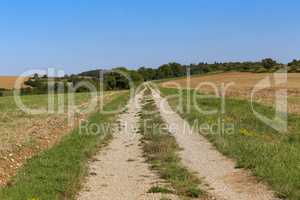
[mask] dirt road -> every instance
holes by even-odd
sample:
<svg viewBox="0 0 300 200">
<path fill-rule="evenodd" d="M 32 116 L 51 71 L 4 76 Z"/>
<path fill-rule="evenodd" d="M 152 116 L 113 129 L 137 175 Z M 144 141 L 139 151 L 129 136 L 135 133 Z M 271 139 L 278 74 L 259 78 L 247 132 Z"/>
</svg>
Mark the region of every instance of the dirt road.
<svg viewBox="0 0 300 200">
<path fill-rule="evenodd" d="M 220 153 L 202 136 L 198 133 L 193 131 L 189 124 L 173 111 L 166 100 L 161 97 L 158 91 L 152 89 L 152 94 L 164 120 L 168 124 L 169 130 L 175 137 L 179 146 L 184 149 L 181 152 L 182 163 L 191 170 L 197 172 L 200 177 L 208 184 L 211 189 L 207 192 L 212 196 L 219 200 L 271 200 L 276 199 L 271 191 L 262 183 L 258 183 L 254 177 L 250 175 L 250 173 L 244 170 L 235 168 L 235 162 L 227 158 Z"/>
<path fill-rule="evenodd" d="M 137 134 L 138 120 L 138 113 L 141 109 L 140 101 L 143 97 L 143 93 L 139 93 L 128 105 L 128 111 L 120 116 L 120 125 L 119 129 L 115 131 L 114 138 L 110 144 L 97 155 L 90 164 L 90 175 L 87 179 L 83 189 L 78 196 L 78 200 L 109 200 L 113 199 L 118 200 L 159 200 L 163 198 L 172 199 L 180 199 L 174 195 L 152 194 L 148 193 L 149 189 L 155 186 L 160 186 L 166 183 L 162 180 L 160 180 L 154 172 L 150 170 L 148 165 L 143 157 L 143 153 L 140 142 L 141 135 Z M 207 192 L 212 199 L 223 200 L 275 200 L 274 193 L 263 184 L 258 182 L 248 171 L 235 168 L 235 163 L 218 152 L 204 137 L 193 131 L 189 125 L 176 113 L 175 113 L 164 99 L 160 96 L 159 92 L 152 90 L 153 97 L 160 111 L 163 118 L 168 125 L 170 133 L 174 135 L 179 145 L 183 150 L 179 153 L 182 159 L 182 163 L 192 171 L 196 172 L 200 178 L 204 178 L 204 182 L 208 185 Z"/>
<path fill-rule="evenodd" d="M 178 199 L 174 196 L 168 196 L 161 194 L 151 194 L 147 192 L 151 187 L 163 184 L 154 172 L 150 170 L 148 165 L 143 157 L 143 152 L 140 143 L 141 136 L 137 133 L 137 126 L 138 118 L 137 114 L 141 108 L 140 101 L 142 94 L 140 93 L 128 104 L 128 111 L 120 116 L 120 125 L 119 129 L 115 131 L 114 137 L 111 143 L 97 155 L 90 164 L 90 174 L 83 189 L 78 196 L 78 200 L 159 200 L 164 197 L 168 199 Z"/>
</svg>

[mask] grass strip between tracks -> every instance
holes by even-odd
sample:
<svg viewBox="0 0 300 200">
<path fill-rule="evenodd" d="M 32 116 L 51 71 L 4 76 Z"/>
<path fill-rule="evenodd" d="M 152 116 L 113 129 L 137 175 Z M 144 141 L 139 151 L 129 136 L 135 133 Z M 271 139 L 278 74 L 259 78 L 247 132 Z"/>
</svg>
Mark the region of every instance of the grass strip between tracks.
<svg viewBox="0 0 300 200">
<path fill-rule="evenodd" d="M 185 167 L 181 165 L 181 161 L 178 155 L 179 148 L 174 137 L 168 133 L 168 132 L 165 128 L 165 124 L 162 119 L 156 106 L 154 101 L 151 97 L 150 90 L 147 89 L 145 92 L 145 97 L 143 101 L 143 108 L 140 114 L 141 118 L 139 131 L 143 136 L 142 140 L 143 146 L 144 154 L 153 169 L 157 171 L 161 178 L 164 179 L 171 184 L 175 194 L 184 198 L 184 199 L 201 197 L 207 195 L 199 186 L 201 182 L 194 174 L 188 171 Z M 171 191 L 167 188 L 154 187 L 149 192 L 157 191 L 159 193 L 164 193 L 161 191 Z"/>
</svg>

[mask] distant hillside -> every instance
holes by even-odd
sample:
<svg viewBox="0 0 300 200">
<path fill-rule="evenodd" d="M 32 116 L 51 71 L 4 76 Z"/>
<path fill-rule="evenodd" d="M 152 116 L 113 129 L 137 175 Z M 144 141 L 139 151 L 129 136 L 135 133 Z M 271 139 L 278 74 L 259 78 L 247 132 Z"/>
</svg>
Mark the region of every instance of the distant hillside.
<svg viewBox="0 0 300 200">
<path fill-rule="evenodd" d="M 106 70 L 98 69 L 96 70 L 92 70 L 83 72 L 78 74 L 78 76 L 87 77 L 100 77 L 101 72 L 104 73 L 104 74 L 109 72 L 109 70 Z"/>
</svg>

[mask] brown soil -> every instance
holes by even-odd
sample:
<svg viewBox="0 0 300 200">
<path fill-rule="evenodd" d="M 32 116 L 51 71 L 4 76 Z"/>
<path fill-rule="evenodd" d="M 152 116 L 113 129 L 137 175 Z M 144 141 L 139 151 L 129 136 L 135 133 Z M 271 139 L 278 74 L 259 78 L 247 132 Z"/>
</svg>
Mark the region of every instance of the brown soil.
<svg viewBox="0 0 300 200">
<path fill-rule="evenodd" d="M 18 88 L 13 87 L 15 86 L 15 83 L 18 78 L 17 76 L 0 76 L 0 88 L 9 89 L 19 89 L 26 86 L 24 84 L 23 82 L 22 86 L 20 87 L 16 87 Z M 27 80 L 29 79 L 26 76 L 23 81 L 24 83 Z"/>
<path fill-rule="evenodd" d="M 0 186 L 9 185 L 12 177 L 15 176 L 19 168 L 23 166 L 26 160 L 46 149 L 48 149 L 59 142 L 62 137 L 67 134 L 75 127 L 79 124 L 79 121 L 87 118 L 88 114 L 81 115 L 77 115 L 75 121 L 71 127 L 67 121 L 67 113 L 59 115 L 51 115 L 37 119 L 24 116 L 25 121 L 21 121 L 23 125 L 19 126 L 17 121 L 16 123 L 17 129 L 15 134 L 19 137 L 14 137 L 10 134 L 8 135 L 8 139 L 13 138 L 13 141 L 5 141 L 9 147 L 0 149 Z M 110 101 L 110 100 L 115 93 L 110 93 L 104 96 L 104 101 L 106 102 Z M 85 103 L 80 104 L 84 105 Z"/>
</svg>

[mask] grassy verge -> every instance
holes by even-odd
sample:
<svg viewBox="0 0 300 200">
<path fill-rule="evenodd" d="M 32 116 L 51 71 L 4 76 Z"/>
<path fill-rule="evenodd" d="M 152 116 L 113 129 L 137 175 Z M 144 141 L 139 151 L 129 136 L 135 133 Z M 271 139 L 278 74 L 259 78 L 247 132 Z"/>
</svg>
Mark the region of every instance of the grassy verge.
<svg viewBox="0 0 300 200">
<path fill-rule="evenodd" d="M 0 190 L 0 199 L 11 200 L 43 200 L 74 199 L 75 195 L 80 187 L 80 183 L 86 172 L 86 163 L 90 157 L 92 155 L 111 138 L 111 134 L 104 131 L 109 131 L 109 129 L 100 129 L 100 134 L 94 135 L 89 134 L 85 128 L 81 131 L 78 128 L 68 135 L 58 144 L 52 148 L 30 159 L 20 171 L 9 186 Z M 115 110 L 121 106 L 124 107 L 128 98 L 128 93 L 121 93 L 120 95 L 114 98 L 104 106 L 104 109 L 108 111 Z M 89 123 L 95 123 L 100 124 L 111 123 L 115 121 L 116 114 L 108 114 L 94 113 L 89 119 Z"/>
<path fill-rule="evenodd" d="M 159 113 L 153 100 L 150 95 L 150 90 L 146 90 L 146 92 L 143 104 L 143 110 L 141 114 L 141 120 L 140 131 L 143 136 L 143 147 L 145 155 L 148 161 L 151 165 L 153 169 L 157 171 L 161 177 L 169 182 L 175 190 L 175 194 L 176 194 L 185 198 L 198 197 L 205 195 L 203 191 L 199 189 L 200 180 L 180 164 L 180 159 L 177 154 L 180 150 L 176 142 L 175 138 L 168 133 L 166 129 L 163 128 L 165 125 Z M 169 193 L 170 189 L 158 187 L 153 187 L 149 192 L 165 193 Z"/>
<path fill-rule="evenodd" d="M 216 129 L 212 131 L 202 131 L 202 134 L 206 136 L 216 147 L 221 152 L 237 161 L 237 167 L 246 168 L 251 169 L 254 174 L 261 180 L 268 182 L 280 197 L 292 200 L 296 200 L 300 199 L 300 116 L 289 113 L 288 125 L 289 133 L 279 133 L 256 118 L 252 111 L 250 103 L 244 100 L 226 99 L 226 114 L 217 113 L 209 115 L 201 114 L 196 107 L 197 106 L 204 110 L 219 109 L 221 106 L 221 100 L 212 98 L 208 99 L 201 98 L 199 93 L 194 102 L 187 102 L 188 91 L 195 92 L 192 90 L 182 90 L 181 100 L 183 105 L 181 111 L 177 110 L 181 116 L 187 120 L 192 126 L 197 122 L 199 127 L 204 124 Z M 167 100 L 175 111 L 180 102 L 179 93 L 177 89 L 160 88 L 163 95 L 176 95 Z M 272 108 L 257 104 L 254 104 L 255 110 L 271 118 L 275 112 Z M 229 124 L 233 128 L 227 130 Z M 190 106 L 189 112 L 187 104 Z"/>
</svg>

